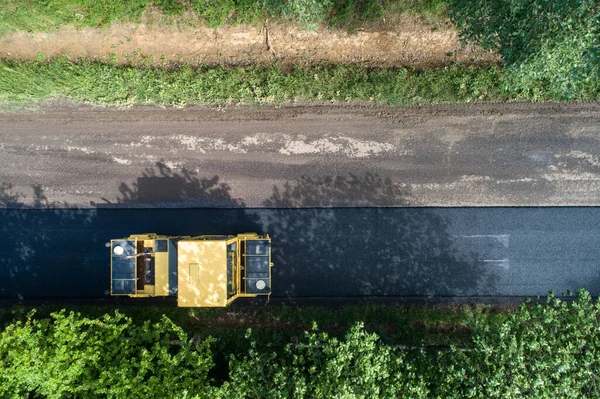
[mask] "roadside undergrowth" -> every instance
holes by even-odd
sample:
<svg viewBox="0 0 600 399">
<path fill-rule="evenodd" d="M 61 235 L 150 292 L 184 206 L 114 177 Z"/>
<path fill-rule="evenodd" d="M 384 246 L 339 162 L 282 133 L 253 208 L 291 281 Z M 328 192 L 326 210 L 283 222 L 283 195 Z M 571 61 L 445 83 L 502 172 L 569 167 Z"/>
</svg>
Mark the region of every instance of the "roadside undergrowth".
<svg viewBox="0 0 600 399">
<path fill-rule="evenodd" d="M 260 50 L 256 54 L 229 64 L 233 56 L 222 56 L 219 47 L 215 49 L 217 63 L 166 58 L 161 40 L 157 51 L 166 62 L 144 57 L 139 49 L 118 59 L 117 53 L 88 54 L 89 46 L 83 44 L 83 57 L 67 59 L 68 50 L 50 54 L 50 60 L 40 52 L 38 58 L 18 59 L 20 54 L 4 54 L 0 64 L 0 103 L 25 104 L 57 98 L 107 105 L 155 104 L 182 107 L 189 104 L 238 104 L 361 103 L 388 105 L 408 105 L 497 101 L 595 101 L 600 96 L 600 50 L 597 24 L 599 9 L 585 2 L 552 0 L 545 7 L 533 0 L 541 15 L 520 12 L 529 4 L 526 0 L 517 0 L 519 7 L 508 7 L 502 2 L 455 0 L 225 0 L 135 0 L 124 2 L 113 0 L 7 0 L 0 5 L 0 36 L 9 32 L 50 32 L 66 26 L 103 28 L 115 23 L 135 23 L 154 18 L 160 24 L 203 24 L 211 27 L 244 24 L 265 30 L 264 43 L 244 39 Z M 269 22 L 288 23 L 309 31 L 317 28 L 344 29 L 350 32 L 369 26 L 383 33 L 400 16 L 411 14 L 423 20 L 410 51 L 406 45 L 386 47 L 384 37 L 373 36 L 371 46 L 378 49 L 377 55 L 365 56 L 352 49 L 368 46 L 359 41 L 331 61 L 303 54 L 293 59 L 295 51 L 274 48 L 268 32 Z M 422 25 L 430 24 L 429 34 L 439 28 L 444 25 L 443 39 L 430 39 L 428 52 L 423 49 L 427 34 Z M 463 45 L 477 48 L 466 55 L 457 49 L 448 24 L 455 26 Z M 389 61 L 387 54 L 408 54 L 403 60 Z M 208 34 L 198 41 L 209 43 L 216 40 Z M 289 58 L 286 64 L 282 59 L 284 51 Z"/>
<path fill-rule="evenodd" d="M 141 324 L 146 321 L 157 322 L 165 315 L 191 335 L 231 337 L 230 346 L 237 339 L 241 339 L 248 328 L 252 328 L 256 335 L 264 338 L 266 343 L 276 337 L 283 344 L 311 329 L 315 322 L 321 330 L 341 338 L 356 321 L 362 321 L 367 328 L 381 336 L 383 340 L 393 345 L 422 345 L 435 346 L 467 344 L 471 334 L 466 324 L 473 313 L 486 313 L 491 319 L 504 318 L 504 309 L 495 309 L 482 305 L 477 306 L 447 307 L 438 308 L 420 305 L 409 305 L 399 306 L 393 305 L 359 304 L 339 306 L 265 306 L 255 307 L 239 305 L 224 309 L 181 308 L 166 306 L 154 306 L 130 305 L 126 306 L 104 305 L 79 305 L 56 301 L 36 306 L 36 318 L 43 319 L 62 309 L 81 313 L 85 317 L 98 318 L 107 313 L 113 313 L 115 309 L 132 318 L 135 323 Z M 31 307 L 26 305 L 16 305 L 3 308 L 0 312 L 0 326 L 5 326 L 18 320 L 25 320 L 27 314 L 31 311 Z"/>
<path fill-rule="evenodd" d="M 525 90 L 519 85 L 511 86 L 510 76 L 497 66 L 468 66 L 457 64 L 442 68 L 421 70 L 380 68 L 372 69 L 356 66 L 290 66 L 210 67 L 182 65 L 169 68 L 141 67 L 126 67 L 97 62 L 83 61 L 76 63 L 66 60 L 45 61 L 0 61 L 0 101 L 9 104 L 28 104 L 55 98 L 60 98 L 102 105 L 156 104 L 182 107 L 191 104 L 279 104 L 320 103 L 369 103 L 383 105 L 454 103 L 468 103 L 488 101 L 556 101 L 567 100 L 558 93 L 536 86 L 536 90 Z M 571 100 L 590 100 L 597 96 L 595 90 L 572 96 Z"/>
<path fill-rule="evenodd" d="M 293 1 L 275 0 L 126 0 L 5 0 L 0 5 L 0 36 L 15 31 L 46 32 L 68 25 L 79 27 L 106 27 L 115 22 L 152 23 L 171 25 L 188 25 L 200 22 L 212 27 L 227 25 L 247 24 L 260 26 L 269 20 L 294 23 L 307 29 L 313 29 L 319 25 L 352 30 L 366 23 L 376 22 L 380 24 L 392 21 L 399 15 L 420 15 L 426 22 L 435 24 L 447 19 L 447 6 L 445 0 L 299 0 Z"/>
<path fill-rule="evenodd" d="M 505 101 L 511 97 L 502 87 L 503 81 L 501 69 L 495 66 L 487 67 L 454 65 L 444 68 L 419 71 L 406 69 L 368 69 L 356 66 L 343 66 L 285 67 L 276 65 L 269 67 L 191 67 L 186 65 L 170 68 L 136 67 L 124 67 L 103 63 L 84 61 L 77 63 L 64 60 L 30 62 L 0 61 L 0 101 L 13 104 L 34 103 L 53 98 L 63 98 L 97 104 L 116 105 L 150 104 L 181 106 L 189 104 L 284 104 L 310 102 L 365 102 L 391 105 L 445 103 L 468 103 L 478 101 Z"/>
</svg>

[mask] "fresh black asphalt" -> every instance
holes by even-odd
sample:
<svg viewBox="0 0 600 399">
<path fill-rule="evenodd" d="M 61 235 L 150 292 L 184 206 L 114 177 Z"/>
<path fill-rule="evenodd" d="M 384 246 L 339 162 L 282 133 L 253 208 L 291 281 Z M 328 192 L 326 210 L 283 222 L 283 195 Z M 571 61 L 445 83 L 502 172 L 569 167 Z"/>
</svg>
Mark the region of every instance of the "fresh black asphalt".
<svg viewBox="0 0 600 399">
<path fill-rule="evenodd" d="M 38 210 L 26 209 L 0 210 L 0 296 L 7 298 L 60 297 L 106 297 L 109 289 L 109 251 L 104 244 L 112 238 L 121 238 L 133 233 L 151 232 L 176 235 L 231 234 L 246 232 L 270 233 L 273 241 L 273 297 L 420 296 L 536 296 L 585 288 L 595 295 L 600 294 L 600 208 L 580 207 L 575 208 L 557 207 L 553 208 L 332 208 L 298 209 L 106 209 L 67 210 L 55 209 Z"/>
</svg>

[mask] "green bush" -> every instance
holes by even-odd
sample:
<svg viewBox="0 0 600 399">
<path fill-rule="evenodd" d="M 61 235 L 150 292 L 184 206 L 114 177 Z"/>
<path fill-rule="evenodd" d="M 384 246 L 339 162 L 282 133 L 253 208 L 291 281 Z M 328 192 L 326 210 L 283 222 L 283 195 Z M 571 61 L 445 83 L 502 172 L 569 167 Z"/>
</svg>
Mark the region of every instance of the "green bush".
<svg viewBox="0 0 600 399">
<path fill-rule="evenodd" d="M 335 26 L 346 27 L 353 27 L 363 22 L 377 19 L 383 17 L 385 10 L 379 0 L 333 0 L 333 11 L 329 21 L 329 23 Z"/>
<path fill-rule="evenodd" d="M 551 296 L 546 303 L 526 303 L 513 310 L 494 312 L 480 308 L 464 308 L 461 323 L 466 320 L 471 340 L 456 342 L 449 348 L 425 348 L 395 347 L 383 342 L 360 323 L 354 323 L 344 337 L 317 331 L 316 326 L 292 344 L 286 344 L 279 331 L 262 329 L 258 335 L 249 330 L 244 338 L 225 329 L 215 334 L 221 342 L 219 357 L 230 358 L 224 374 L 215 375 L 213 357 L 209 347 L 215 340 L 208 337 L 195 348 L 186 333 L 164 316 L 158 322 L 135 324 L 130 318 L 117 313 L 96 318 L 86 318 L 75 313 L 55 312 L 48 318 L 34 318 L 31 314 L 22 321 L 10 322 L 0 333 L 0 397 L 71 398 L 174 397 L 229 399 L 248 398 L 394 398 L 503 399 L 600 398 L 600 302 L 593 300 L 587 292 L 582 291 L 570 303 Z M 404 329 L 404 325 L 387 323 L 389 329 Z"/>
<path fill-rule="evenodd" d="M 158 5 L 161 9 L 166 15 L 181 15 L 185 9 L 184 5 L 181 1 L 177 0 L 154 0 L 156 5 Z"/>
<path fill-rule="evenodd" d="M 577 300 L 570 304 L 550 296 L 547 304 L 523 305 L 514 311 L 508 312 L 506 319 L 501 322 L 494 323 L 481 315 L 474 315 L 471 322 L 473 346 L 471 352 L 457 350 L 447 355 L 445 360 L 438 363 L 449 365 L 441 390 L 446 398 L 586 398 L 596 398 L 600 396 L 600 386 L 596 383 L 600 369 L 600 302 L 594 302 L 586 291 L 580 291 Z"/>
<path fill-rule="evenodd" d="M 466 43 L 475 43 L 486 49 L 492 49 L 500 54 L 505 65 L 506 86 L 509 91 L 514 92 L 516 98 L 532 98 L 538 100 L 559 99 L 563 100 L 578 99 L 587 100 L 597 98 L 600 87 L 600 2 L 596 0 L 449 0 L 451 18 L 459 30 L 461 39 Z"/>
<path fill-rule="evenodd" d="M 187 392 L 201 392 L 208 387 L 208 372 L 213 364 L 209 345 L 212 340 L 206 340 L 194 349 L 187 334 L 165 317 L 160 322 L 153 324 L 134 325 L 130 319 L 117 312 L 98 319 L 83 318 L 78 314 L 61 312 L 52 314 L 51 319 L 36 320 L 29 317 L 24 323 L 18 322 L 9 325 L 0 335 L 0 396 L 6 398 L 29 397 L 56 398 L 82 397 L 141 398 L 161 398 L 182 396 Z M 178 341 L 178 345 L 170 344 L 173 339 Z"/>
<path fill-rule="evenodd" d="M 213 28 L 226 23 L 229 18 L 233 16 L 233 10 L 235 10 L 235 0 L 192 0 L 192 9 L 200 16 L 205 19 L 209 26 Z"/>
<path fill-rule="evenodd" d="M 328 11 L 332 3 L 331 0 L 290 0 L 284 13 L 289 20 L 298 23 L 303 28 L 316 29 L 317 25 L 324 22 Z"/>
<path fill-rule="evenodd" d="M 402 351 L 397 351 L 379 342 L 377 335 L 366 332 L 361 324 L 355 324 L 343 340 L 317 332 L 315 327 L 313 331 L 305 334 L 303 341 L 296 346 L 287 346 L 282 353 L 278 353 L 269 348 L 259 348 L 251 341 L 248 355 L 242 358 L 233 358 L 230 363 L 230 378 L 222 387 L 221 395 L 225 398 L 312 398 L 317 399 L 340 398 L 426 398 L 428 393 L 423 379 L 415 373 L 414 369 Z"/>
</svg>

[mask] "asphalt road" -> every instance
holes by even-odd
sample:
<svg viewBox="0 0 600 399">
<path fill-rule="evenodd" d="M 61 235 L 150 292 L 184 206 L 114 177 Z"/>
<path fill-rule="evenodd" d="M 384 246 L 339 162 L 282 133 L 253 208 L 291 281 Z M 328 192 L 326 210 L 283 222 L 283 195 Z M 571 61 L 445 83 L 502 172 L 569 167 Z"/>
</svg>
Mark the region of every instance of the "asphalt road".
<svg viewBox="0 0 600 399">
<path fill-rule="evenodd" d="M 134 233 L 151 232 L 170 234 L 220 234 L 250 231 L 267 232 L 272 236 L 274 269 L 273 286 L 274 297 L 417 296 L 525 296 L 546 295 L 550 290 L 559 293 L 586 287 L 594 296 L 600 294 L 600 208 L 565 208 L 378 208 L 278 209 L 188 209 L 0 210 L 0 297 L 106 297 L 109 287 L 109 249 L 104 246 L 107 241 Z"/>
<path fill-rule="evenodd" d="M 335 207 L 569 205 L 600 205 L 600 104 L 498 104 L 409 108 L 343 107 L 246 108 L 233 106 L 219 109 L 197 108 L 178 109 L 140 108 L 121 110 L 64 104 L 38 109 L 0 112 L 0 184 L 0 207 L 31 206 L 57 206 L 95 208 L 99 206 L 137 207 L 235 207 L 242 203 L 249 207 Z"/>
</svg>

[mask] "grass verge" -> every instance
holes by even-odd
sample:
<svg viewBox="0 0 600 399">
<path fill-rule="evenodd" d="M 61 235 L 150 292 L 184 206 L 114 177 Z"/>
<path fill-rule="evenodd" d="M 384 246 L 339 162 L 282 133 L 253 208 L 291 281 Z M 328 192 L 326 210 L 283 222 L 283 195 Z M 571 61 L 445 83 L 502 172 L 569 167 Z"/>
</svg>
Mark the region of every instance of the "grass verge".
<svg viewBox="0 0 600 399">
<path fill-rule="evenodd" d="M 297 23 L 307 28 L 313 28 L 317 25 L 326 25 L 349 29 L 355 28 L 362 23 L 404 14 L 419 15 L 429 22 L 433 22 L 447 19 L 447 8 L 445 0 L 297 0 L 293 1 L 277 0 L 86 0 L 3 0 L 0 4 L 0 35 L 16 31 L 47 31 L 59 28 L 64 25 L 71 25 L 79 27 L 104 27 L 114 22 L 140 22 L 145 14 L 158 12 L 169 17 L 179 18 L 185 23 L 200 20 L 212 27 L 227 24 L 233 25 L 243 23 L 258 25 L 263 24 L 268 19 Z"/>
<path fill-rule="evenodd" d="M 11 61 L 0 61 L 0 101 L 11 104 L 33 103 L 58 97 L 98 104 L 114 105 L 153 104 L 183 106 L 187 104 L 225 104 L 232 103 L 255 104 L 279 104 L 299 102 L 367 102 L 390 105 L 444 103 L 468 103 L 476 101 L 503 101 L 515 98 L 503 89 L 502 71 L 497 67 L 484 67 L 455 65 L 446 68 L 420 71 L 401 69 L 381 69 L 369 70 L 357 66 L 305 67 L 295 67 L 288 69 L 276 66 L 271 67 L 217 68 L 182 66 L 168 69 L 124 67 L 103 63 L 86 62 L 74 63 L 63 60 L 29 62 Z"/>
</svg>

